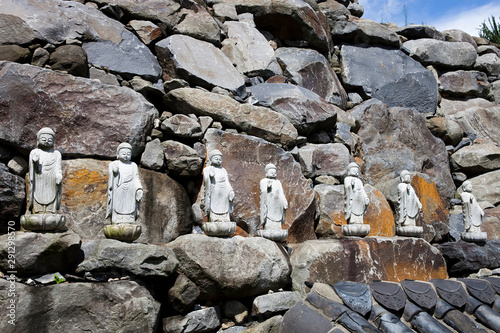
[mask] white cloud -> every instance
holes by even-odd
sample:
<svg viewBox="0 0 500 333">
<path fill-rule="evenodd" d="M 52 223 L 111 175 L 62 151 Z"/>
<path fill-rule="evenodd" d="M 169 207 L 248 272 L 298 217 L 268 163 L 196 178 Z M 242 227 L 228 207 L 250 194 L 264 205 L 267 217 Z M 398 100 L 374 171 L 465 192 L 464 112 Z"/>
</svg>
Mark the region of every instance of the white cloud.
<svg viewBox="0 0 500 333">
<path fill-rule="evenodd" d="M 465 9 L 459 12 L 454 12 L 450 11 L 446 13 L 441 17 L 428 24 L 435 26 L 437 30 L 459 29 L 466 32 L 471 35 L 477 36 L 479 26 L 492 15 L 496 18 L 500 18 L 500 3 L 496 2 L 491 2 L 482 6 L 474 8 Z"/>
</svg>

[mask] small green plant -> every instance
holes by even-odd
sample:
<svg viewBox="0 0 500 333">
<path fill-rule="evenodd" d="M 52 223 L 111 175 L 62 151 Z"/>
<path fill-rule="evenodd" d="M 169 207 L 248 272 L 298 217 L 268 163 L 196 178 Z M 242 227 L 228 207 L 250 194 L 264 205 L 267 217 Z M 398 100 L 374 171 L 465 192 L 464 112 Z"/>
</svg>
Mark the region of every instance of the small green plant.
<svg viewBox="0 0 500 333">
<path fill-rule="evenodd" d="M 408 18 L 409 14 L 408 7 L 406 3 L 404 3 L 403 6 L 403 13 L 405 24 L 405 26 L 408 26 Z"/>
<path fill-rule="evenodd" d="M 61 283 L 66 282 L 66 279 L 62 276 L 58 274 L 54 274 L 54 282 L 55 280 L 56 284 L 60 284 Z"/>
<path fill-rule="evenodd" d="M 486 21 L 483 22 L 478 29 L 479 31 L 479 37 L 484 38 L 494 43 L 500 44 L 500 26 L 496 21 L 495 17 L 493 15 L 488 19 L 489 27 L 486 23 Z"/>
</svg>

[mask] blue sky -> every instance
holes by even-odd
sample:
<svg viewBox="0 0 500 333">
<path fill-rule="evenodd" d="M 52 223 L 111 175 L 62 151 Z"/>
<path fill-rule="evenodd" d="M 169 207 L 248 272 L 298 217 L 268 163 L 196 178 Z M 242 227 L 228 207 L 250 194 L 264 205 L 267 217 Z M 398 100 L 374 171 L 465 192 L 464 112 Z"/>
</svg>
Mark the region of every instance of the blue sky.
<svg viewBox="0 0 500 333">
<path fill-rule="evenodd" d="M 405 21 L 404 8 L 406 4 L 407 12 L 407 20 L 408 24 L 412 23 L 419 24 L 425 24 L 435 26 L 439 31 L 450 29 L 459 29 L 476 36 L 478 35 L 478 28 L 482 22 L 492 15 L 500 22 L 500 1 L 482 0 L 359 0 L 359 3 L 365 8 L 363 18 L 369 19 L 379 22 L 391 22 L 395 23 L 399 26 L 405 26 Z"/>
</svg>

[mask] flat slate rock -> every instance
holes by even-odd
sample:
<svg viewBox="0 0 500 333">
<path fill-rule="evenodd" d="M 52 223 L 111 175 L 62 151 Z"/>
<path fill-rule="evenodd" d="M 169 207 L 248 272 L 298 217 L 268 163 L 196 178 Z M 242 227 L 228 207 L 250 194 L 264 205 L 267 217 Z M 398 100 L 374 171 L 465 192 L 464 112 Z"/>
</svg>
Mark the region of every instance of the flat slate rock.
<svg viewBox="0 0 500 333">
<path fill-rule="evenodd" d="M 294 333 L 299 333 L 328 332 L 335 326 L 325 317 L 306 304 L 305 302 L 299 302 L 284 315 L 281 325 L 281 332 Z"/>
<path fill-rule="evenodd" d="M 437 298 L 436 293 L 431 284 L 419 281 L 408 280 L 404 280 L 399 283 L 404 289 L 405 293 L 409 299 L 421 308 L 429 311 L 436 306 Z"/>
<path fill-rule="evenodd" d="M 390 310 L 399 311 L 403 309 L 406 303 L 406 297 L 404 293 L 399 284 L 390 282 L 382 281 L 375 281 L 370 284 L 370 286 L 374 299 L 381 305 Z"/>
<path fill-rule="evenodd" d="M 350 309 L 359 313 L 364 316 L 371 310 L 372 302 L 372 294 L 367 284 L 347 281 L 339 282 L 333 286 L 335 290 L 339 296 Z"/>
<path fill-rule="evenodd" d="M 495 291 L 496 293 L 500 295 L 500 277 L 485 277 L 481 278 L 484 279 L 488 281 L 491 285 Z"/>
<path fill-rule="evenodd" d="M 383 333 L 379 330 L 358 313 L 353 311 L 347 311 L 340 317 L 338 321 L 350 332 L 356 332 L 377 333 Z"/>
<path fill-rule="evenodd" d="M 466 285 L 467 291 L 468 293 L 477 299 L 486 304 L 492 304 L 495 300 L 495 291 L 489 282 L 485 280 L 479 279 L 474 279 L 467 278 L 463 279 L 457 279 Z"/>
<path fill-rule="evenodd" d="M 467 300 L 467 294 L 461 283 L 456 281 L 439 279 L 431 279 L 430 281 L 435 287 L 439 296 L 444 300 L 450 304 L 458 308 L 462 308 L 466 304 Z"/>
</svg>

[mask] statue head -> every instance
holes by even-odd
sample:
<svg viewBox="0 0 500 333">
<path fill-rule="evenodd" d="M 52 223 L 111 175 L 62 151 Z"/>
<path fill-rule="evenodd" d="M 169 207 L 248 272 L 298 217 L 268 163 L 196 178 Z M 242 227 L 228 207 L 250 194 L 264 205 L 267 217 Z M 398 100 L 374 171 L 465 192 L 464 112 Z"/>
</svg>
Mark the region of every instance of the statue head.
<svg viewBox="0 0 500 333">
<path fill-rule="evenodd" d="M 209 160 L 211 165 L 217 166 L 221 166 L 222 162 L 222 153 L 218 150 L 212 150 L 209 154 Z"/>
<path fill-rule="evenodd" d="M 410 171 L 404 170 L 400 172 L 400 181 L 404 183 L 410 183 L 411 179 Z"/>
<path fill-rule="evenodd" d="M 354 162 L 352 162 L 348 165 L 347 170 L 347 176 L 352 176 L 359 177 L 361 176 L 361 172 L 360 168 L 358 164 Z"/>
<path fill-rule="evenodd" d="M 462 183 L 462 190 L 465 192 L 470 192 L 468 193 L 472 192 L 472 183 L 468 180 L 467 180 Z"/>
<path fill-rule="evenodd" d="M 118 159 L 123 162 L 126 162 L 131 160 L 132 154 L 132 147 L 129 143 L 123 142 L 125 143 L 121 143 L 117 148 L 117 159 Z"/>
<path fill-rule="evenodd" d="M 47 127 L 43 127 L 45 128 L 40 129 L 37 134 L 37 143 L 38 147 L 43 148 L 51 148 L 54 146 L 54 142 L 55 134 L 53 130 Z"/>
<path fill-rule="evenodd" d="M 271 164 L 267 164 L 265 168 L 266 177 L 269 178 L 273 179 L 276 178 L 276 166 L 274 164 L 270 163 Z"/>
</svg>

